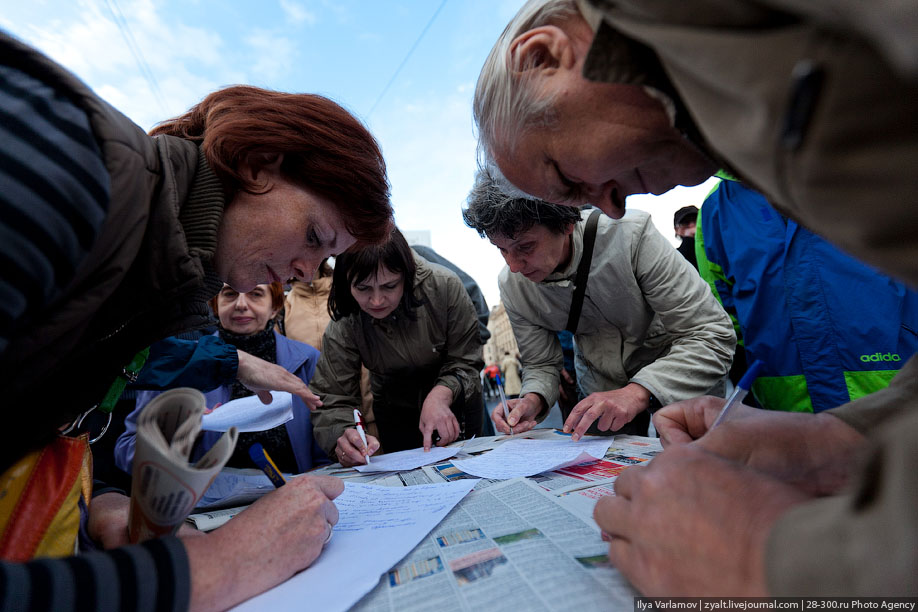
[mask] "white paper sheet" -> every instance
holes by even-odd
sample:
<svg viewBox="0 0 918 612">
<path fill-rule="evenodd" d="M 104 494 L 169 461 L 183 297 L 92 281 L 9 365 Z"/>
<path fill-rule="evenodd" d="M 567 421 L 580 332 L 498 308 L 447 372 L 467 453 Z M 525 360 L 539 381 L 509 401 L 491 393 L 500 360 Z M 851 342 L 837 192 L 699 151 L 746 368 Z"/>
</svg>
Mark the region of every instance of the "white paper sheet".
<svg viewBox="0 0 918 612">
<path fill-rule="evenodd" d="M 289 392 L 272 391 L 273 402 L 264 405 L 256 395 L 234 400 L 221 405 L 209 414 L 205 414 L 202 419 L 202 429 L 209 431 L 226 431 L 232 426 L 236 426 L 239 432 L 265 431 L 285 423 L 293 419 L 292 406 L 292 396 Z"/>
<path fill-rule="evenodd" d="M 369 465 L 362 465 L 354 466 L 356 470 L 363 473 L 393 471 L 405 471 L 445 460 L 458 454 L 462 447 L 432 447 L 429 452 L 424 452 L 423 448 L 412 449 L 375 456 L 371 456 Z"/>
<path fill-rule="evenodd" d="M 494 450 L 469 459 L 453 460 L 453 466 L 468 474 L 489 479 L 507 479 L 524 476 L 529 476 L 602 458 L 614 439 L 610 437 L 586 438 L 574 443 L 568 438 L 557 440 L 542 440 L 520 439 L 509 440 Z"/>
<path fill-rule="evenodd" d="M 318 610 L 330 612 L 347 610 L 377 585 L 380 577 L 414 548 L 474 486 L 477 480 L 464 480 L 459 482 L 401 487 L 383 487 L 346 482 L 344 492 L 335 501 L 339 511 L 339 521 L 334 530 L 335 534 L 313 565 L 282 584 L 241 604 L 235 610 Z"/>
</svg>

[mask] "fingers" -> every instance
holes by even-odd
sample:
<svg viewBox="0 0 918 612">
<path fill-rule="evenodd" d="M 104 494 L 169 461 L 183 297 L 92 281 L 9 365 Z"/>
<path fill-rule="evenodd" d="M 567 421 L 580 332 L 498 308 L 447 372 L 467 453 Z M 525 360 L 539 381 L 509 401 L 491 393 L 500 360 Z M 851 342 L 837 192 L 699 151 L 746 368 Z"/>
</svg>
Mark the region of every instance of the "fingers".
<svg viewBox="0 0 918 612">
<path fill-rule="evenodd" d="M 494 422 L 495 428 L 500 432 L 506 434 L 510 434 L 510 427 L 504 418 L 502 405 L 499 404 L 492 410 L 491 417 Z"/>
<path fill-rule="evenodd" d="M 565 423 L 564 427 L 564 431 L 573 433 L 571 439 L 576 442 L 584 436 L 589 428 L 603 413 L 601 406 L 594 403 L 593 397 L 588 397 L 575 406 Z"/>
<path fill-rule="evenodd" d="M 374 452 L 378 450 L 379 444 L 372 436 L 367 436 L 367 444 L 366 448 L 355 429 L 348 429 L 338 439 L 336 447 L 336 455 L 339 462 L 344 466 L 349 467 L 366 463 L 366 455 L 370 454 L 371 438 L 375 443 L 375 447 Z"/>
<path fill-rule="evenodd" d="M 271 391 L 263 390 L 257 390 L 256 394 L 261 402 L 266 405 L 271 403 L 274 400 L 270 392 Z"/>
<path fill-rule="evenodd" d="M 344 491 L 344 484 L 341 479 L 331 476 L 310 476 L 302 478 L 313 482 L 329 500 L 337 498 Z M 337 508 L 334 509 L 334 519 L 333 523 L 337 523 Z"/>
<path fill-rule="evenodd" d="M 296 392 L 296 395 L 301 398 L 311 411 L 315 411 L 319 407 L 323 406 L 323 403 L 319 396 L 313 393 L 308 387 L 304 386 L 301 391 Z"/>
<path fill-rule="evenodd" d="M 425 452 L 429 451 L 432 445 L 432 432 L 434 428 L 433 423 L 424 421 L 420 425 L 420 430 L 422 434 L 423 438 L 423 448 Z"/>
<path fill-rule="evenodd" d="M 437 443 L 437 446 L 445 446 L 454 441 L 459 437 L 459 426 L 458 421 L 450 411 L 448 418 L 443 419 L 443 423 L 437 427 L 437 430 L 440 434 L 440 439 Z"/>
</svg>

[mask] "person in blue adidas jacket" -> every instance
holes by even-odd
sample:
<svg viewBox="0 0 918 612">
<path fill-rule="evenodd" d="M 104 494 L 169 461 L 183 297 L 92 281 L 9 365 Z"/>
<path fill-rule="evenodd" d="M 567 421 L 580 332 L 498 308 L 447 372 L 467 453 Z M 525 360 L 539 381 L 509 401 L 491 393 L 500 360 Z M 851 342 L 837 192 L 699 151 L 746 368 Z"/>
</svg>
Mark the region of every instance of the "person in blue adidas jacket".
<svg viewBox="0 0 918 612">
<path fill-rule="evenodd" d="M 758 358 L 766 364 L 763 373 L 754 384 L 753 393 L 760 404 L 767 409 L 814 412 L 830 409 L 886 387 L 898 370 L 918 348 L 918 293 L 849 256 L 816 235 L 774 210 L 762 195 L 735 180 L 722 180 L 705 201 L 699 215 L 695 245 L 700 272 L 735 322 L 750 363 Z"/>
</svg>

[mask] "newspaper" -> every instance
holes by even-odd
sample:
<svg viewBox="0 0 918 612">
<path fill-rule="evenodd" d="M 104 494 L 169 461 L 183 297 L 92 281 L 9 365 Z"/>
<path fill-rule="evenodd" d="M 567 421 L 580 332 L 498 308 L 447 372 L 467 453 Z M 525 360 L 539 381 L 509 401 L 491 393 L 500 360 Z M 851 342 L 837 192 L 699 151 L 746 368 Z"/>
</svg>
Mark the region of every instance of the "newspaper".
<svg viewBox="0 0 918 612">
<path fill-rule="evenodd" d="M 238 433 L 232 426 L 205 455 L 193 465 L 188 462 L 194 443 L 201 428 L 201 420 L 205 407 L 205 398 L 201 392 L 188 388 L 178 388 L 166 392 L 153 399 L 143 410 L 138 418 L 134 459 L 129 526 L 129 535 L 132 543 L 175 532 L 189 514 L 234 451 Z"/>
<path fill-rule="evenodd" d="M 410 612 L 415 610 L 462 611 L 576 610 L 580 612 L 631 609 L 636 593 L 623 576 L 609 564 L 607 548 L 595 523 L 576 516 L 559 504 L 557 498 L 528 479 L 521 478 L 501 482 L 484 489 L 475 489 L 401 562 L 383 575 L 378 585 L 351 610 L 360 612 L 377 611 Z"/>
</svg>

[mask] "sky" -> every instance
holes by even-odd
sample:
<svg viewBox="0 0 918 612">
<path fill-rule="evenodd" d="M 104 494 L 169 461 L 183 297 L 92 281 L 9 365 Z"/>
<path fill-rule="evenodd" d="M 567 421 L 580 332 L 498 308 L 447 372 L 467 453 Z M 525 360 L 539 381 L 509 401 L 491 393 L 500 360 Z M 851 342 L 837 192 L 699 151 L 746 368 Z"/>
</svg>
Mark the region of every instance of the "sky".
<svg viewBox="0 0 918 612">
<path fill-rule="evenodd" d="M 335 100 L 365 123 L 380 143 L 387 165 L 396 223 L 403 230 L 428 230 L 435 250 L 471 275 L 479 284 L 490 306 L 498 303 L 497 275 L 504 264 L 496 248 L 463 223 L 461 213 L 477 167 L 476 141 L 470 106 L 475 84 L 486 55 L 523 0 L 32 0 L 25 2 L 2 0 L 0 27 L 35 46 L 74 72 L 101 96 L 146 130 L 160 121 L 182 113 L 210 92 L 230 84 L 249 84 L 283 91 L 319 93 Z M 627 207 L 650 211 L 659 230 L 674 243 L 672 213 L 685 204 L 699 205 L 711 187 L 708 183 L 691 188 L 678 188 L 661 196 L 631 196 Z"/>
</svg>

